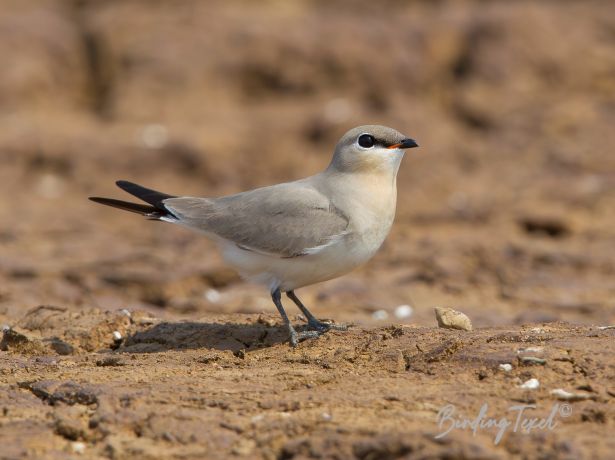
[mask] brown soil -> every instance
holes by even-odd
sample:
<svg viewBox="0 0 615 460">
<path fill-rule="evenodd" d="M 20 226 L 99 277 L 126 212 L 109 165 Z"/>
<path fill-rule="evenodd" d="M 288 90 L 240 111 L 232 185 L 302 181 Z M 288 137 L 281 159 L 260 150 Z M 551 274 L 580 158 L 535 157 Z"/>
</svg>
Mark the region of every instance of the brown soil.
<svg viewBox="0 0 615 460">
<path fill-rule="evenodd" d="M 6 0 L 0 18 L 0 54 L 4 62 L 0 84 L 0 325 L 6 325 L 0 344 L 0 458 L 362 458 L 611 458 L 615 447 L 615 330 L 602 327 L 615 323 L 615 9 L 608 2 L 398 1 L 196 2 Z M 265 289 L 244 283 L 222 263 L 212 244 L 201 236 L 89 203 L 87 195 L 123 197 L 112 181 L 124 178 L 174 194 L 221 195 L 312 174 L 326 166 L 336 139 L 348 128 L 363 123 L 388 124 L 416 138 L 422 147 L 409 152 L 400 170 L 398 215 L 390 237 L 372 262 L 345 277 L 297 291 L 317 316 L 354 325 L 348 332 L 334 332 L 291 349 Z M 513 405 L 534 404 L 527 417 L 547 417 L 555 406 L 555 426 L 524 432 L 510 427 L 496 445 L 496 429 L 456 429 L 439 439 L 438 412 L 451 403 L 457 416 L 474 419 L 486 402 L 488 418 L 514 418 Z M 471 317 L 474 331 L 438 329 L 433 307 L 453 307 Z M 412 305 L 413 315 L 399 319 L 393 314 L 399 305 Z M 519 388 L 532 377 L 540 381 L 537 390 Z M 573 394 L 573 400 L 558 400 L 557 388 Z M 302 322 L 288 302 L 293 322 Z"/>
</svg>

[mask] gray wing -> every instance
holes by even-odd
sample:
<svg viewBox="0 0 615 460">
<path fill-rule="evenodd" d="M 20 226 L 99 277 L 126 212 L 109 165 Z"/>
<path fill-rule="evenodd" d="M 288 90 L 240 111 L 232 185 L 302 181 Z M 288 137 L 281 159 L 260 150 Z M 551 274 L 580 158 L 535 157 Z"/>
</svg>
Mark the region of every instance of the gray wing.
<svg viewBox="0 0 615 460">
<path fill-rule="evenodd" d="M 209 232 L 235 243 L 243 249 L 284 257 L 294 257 L 314 253 L 343 237 L 347 232 L 349 220 L 341 211 L 331 204 L 328 198 L 313 188 L 303 184 L 289 183 L 259 189 L 225 197 L 212 199 L 185 197 L 165 199 L 163 204 L 177 219 L 180 223 L 201 231 Z"/>
</svg>

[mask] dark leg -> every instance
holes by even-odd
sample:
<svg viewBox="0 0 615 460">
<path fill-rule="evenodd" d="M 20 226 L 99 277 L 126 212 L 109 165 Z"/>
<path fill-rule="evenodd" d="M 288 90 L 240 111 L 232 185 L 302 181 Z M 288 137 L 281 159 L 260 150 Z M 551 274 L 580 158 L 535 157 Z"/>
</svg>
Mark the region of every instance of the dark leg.
<svg viewBox="0 0 615 460">
<path fill-rule="evenodd" d="M 286 292 L 287 296 L 293 301 L 306 317 L 308 324 L 308 328 L 317 332 L 322 333 L 327 331 L 331 329 L 340 330 L 347 330 L 347 326 L 328 323 L 323 322 L 317 319 L 302 303 L 292 290 Z"/>
<path fill-rule="evenodd" d="M 315 331 L 309 331 L 298 333 L 296 331 L 293 327 L 283 307 L 281 300 L 281 291 L 277 289 L 271 293 L 272 299 L 282 317 L 285 324 L 289 332 L 290 343 L 292 347 L 296 347 L 299 341 L 305 339 L 318 337 L 319 333 Z"/>
</svg>

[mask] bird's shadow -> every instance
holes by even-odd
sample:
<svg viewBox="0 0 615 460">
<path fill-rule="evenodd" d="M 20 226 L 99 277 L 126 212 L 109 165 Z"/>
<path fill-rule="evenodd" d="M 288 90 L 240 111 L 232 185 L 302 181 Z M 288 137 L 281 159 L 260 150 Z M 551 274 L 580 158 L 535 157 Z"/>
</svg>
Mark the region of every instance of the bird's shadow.
<svg viewBox="0 0 615 460">
<path fill-rule="evenodd" d="M 180 322 L 162 322 L 128 336 L 122 345 L 117 351 L 131 353 L 153 353 L 174 350 L 200 349 L 227 350 L 238 352 L 242 350 L 251 350 L 269 347 L 288 341 L 288 334 L 286 328 L 282 326 L 270 326 L 263 324 Z"/>
</svg>

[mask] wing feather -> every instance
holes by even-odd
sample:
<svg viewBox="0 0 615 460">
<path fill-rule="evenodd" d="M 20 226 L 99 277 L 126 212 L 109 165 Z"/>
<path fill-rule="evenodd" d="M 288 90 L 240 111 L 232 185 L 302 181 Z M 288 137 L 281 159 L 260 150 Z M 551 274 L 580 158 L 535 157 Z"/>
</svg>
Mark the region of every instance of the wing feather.
<svg viewBox="0 0 615 460">
<path fill-rule="evenodd" d="M 177 219 L 180 223 L 199 230 L 212 233 L 220 237 L 233 242 L 243 249 L 281 257 L 295 257 L 316 253 L 337 241 L 348 233 L 349 219 L 320 192 L 310 186 L 292 184 L 282 184 L 220 198 L 199 198 L 185 197 L 164 199 L 163 204 Z"/>
</svg>

